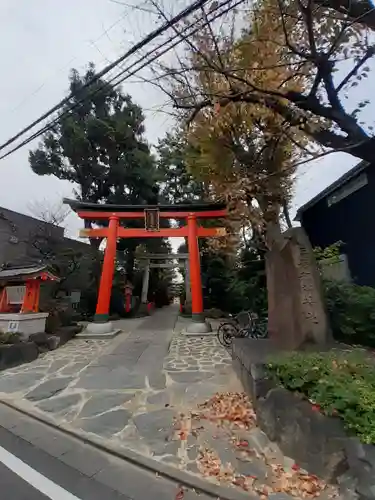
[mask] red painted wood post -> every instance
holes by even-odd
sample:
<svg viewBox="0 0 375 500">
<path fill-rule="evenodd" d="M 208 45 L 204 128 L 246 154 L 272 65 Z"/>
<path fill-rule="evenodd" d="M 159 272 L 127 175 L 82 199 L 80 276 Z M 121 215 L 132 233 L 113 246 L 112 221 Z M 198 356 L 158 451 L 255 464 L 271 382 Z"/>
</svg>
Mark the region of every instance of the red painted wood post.
<svg viewBox="0 0 375 500">
<path fill-rule="evenodd" d="M 200 322 L 204 321 L 203 300 L 201 276 L 200 263 L 200 259 L 198 242 L 197 219 L 195 214 L 191 213 L 188 217 L 188 246 L 190 270 L 191 289 L 192 301 L 192 319 L 195 321 Z"/>
<path fill-rule="evenodd" d="M 8 302 L 6 290 L 6 289 L 5 285 L 2 291 L 0 291 L 0 313 L 9 311 L 8 310 Z"/>
<path fill-rule="evenodd" d="M 104 322 L 108 321 L 111 295 L 116 256 L 117 239 L 119 220 L 117 216 L 111 216 L 109 219 L 109 224 L 108 233 L 105 251 L 99 290 L 95 318 L 95 322 Z"/>
<path fill-rule="evenodd" d="M 21 313 L 29 313 L 36 312 L 35 309 L 35 296 L 37 292 L 36 284 L 37 280 L 27 280 L 26 283 L 25 296 L 24 294 L 23 303 L 21 309 Z"/>
<path fill-rule="evenodd" d="M 35 279 L 34 282 L 34 295 L 33 312 L 39 312 L 39 308 L 40 294 L 41 281 L 39 279 Z"/>
</svg>

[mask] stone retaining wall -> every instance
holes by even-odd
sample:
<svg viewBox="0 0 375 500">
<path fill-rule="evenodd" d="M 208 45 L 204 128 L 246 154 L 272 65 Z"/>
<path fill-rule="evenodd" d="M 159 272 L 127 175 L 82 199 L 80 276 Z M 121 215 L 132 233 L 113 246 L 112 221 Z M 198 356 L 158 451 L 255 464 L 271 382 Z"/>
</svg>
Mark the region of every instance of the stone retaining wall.
<svg viewBox="0 0 375 500">
<path fill-rule="evenodd" d="M 362 444 L 356 437 L 348 437 L 340 420 L 322 414 L 306 400 L 287 390 L 276 385 L 268 379 L 264 367 L 264 359 L 269 346 L 261 341 L 250 341 L 246 339 L 237 339 L 233 342 L 232 353 L 233 366 L 254 406 L 259 427 L 263 430 L 270 440 L 276 443 L 284 454 L 294 459 L 298 466 L 332 483 L 338 483 L 341 496 L 345 499 L 375 500 L 375 446 Z"/>
<path fill-rule="evenodd" d="M 49 335 L 43 332 L 31 334 L 27 342 L 21 342 L 13 344 L 6 344 L 0 345 L 0 371 L 33 361 L 38 358 L 40 352 L 44 352 L 55 349 L 63 345 L 74 337 L 78 333 L 82 330 L 82 326 L 78 325 L 74 325 L 74 326 L 62 327 L 54 333 L 56 335 Z"/>
<path fill-rule="evenodd" d="M 33 342 L 28 342 L 26 343 L 22 343 L 10 345 L 0 345 L 0 371 L 8 368 L 17 366 L 24 363 L 30 362 L 38 358 L 39 352 L 37 345 Z"/>
</svg>

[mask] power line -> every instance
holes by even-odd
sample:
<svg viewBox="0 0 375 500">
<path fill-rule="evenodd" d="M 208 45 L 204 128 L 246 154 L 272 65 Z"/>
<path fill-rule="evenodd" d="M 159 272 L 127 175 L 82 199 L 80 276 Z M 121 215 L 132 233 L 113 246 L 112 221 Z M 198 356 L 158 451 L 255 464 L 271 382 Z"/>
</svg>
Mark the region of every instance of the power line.
<svg viewBox="0 0 375 500">
<path fill-rule="evenodd" d="M 46 84 L 50 80 L 55 77 L 64 70 L 68 67 L 76 60 L 78 56 L 72 57 L 68 63 L 61 67 L 56 69 L 53 73 L 46 78 L 43 83 L 38 86 L 34 91 L 23 98 L 14 108 L 9 111 L 11 112 L 15 112 L 31 98 L 35 96 Z M 87 40 L 83 43 L 89 43 L 93 45 L 96 50 L 99 50 L 95 43 L 105 36 L 108 37 L 108 33 L 126 17 L 127 13 L 125 12 L 112 24 L 108 28 L 104 29 L 102 33 L 96 38 L 93 40 Z"/>
<path fill-rule="evenodd" d="M 123 55 L 107 66 L 97 74 L 80 89 L 82 90 L 88 87 L 104 76 L 126 59 L 141 49 L 167 30 L 203 6 L 209 0 L 197 0 L 188 7 L 187 7 L 167 22 L 163 23 L 161 26 L 150 33 L 139 42 L 134 45 Z M 52 114 L 57 111 L 63 106 L 68 103 L 71 98 L 75 96 L 73 92 L 57 104 L 46 112 L 40 117 L 4 143 L 0 147 L 0 151 L 13 142 L 47 118 Z"/>
<path fill-rule="evenodd" d="M 190 25 L 186 27 L 178 33 L 174 35 L 168 40 L 157 47 L 152 49 L 133 63 L 120 71 L 120 72 L 94 91 L 90 96 L 91 97 L 102 90 L 107 86 L 115 87 L 141 70 L 181 43 L 181 35 L 190 36 L 196 33 L 206 25 L 221 17 L 243 2 L 245 0 L 239 0 L 225 9 L 213 16 L 212 15 L 218 10 L 232 2 L 232 0 L 225 0 L 210 11 L 212 17 L 209 19 L 202 18 L 194 23 L 194 25 Z M 58 122 L 87 99 L 87 96 L 75 103 L 49 123 L 9 151 L 1 156 L 0 160 L 3 159 L 53 128 Z M 147 59 L 142 65 L 130 72 L 129 71 L 145 59 Z M 114 83 L 113 82 L 126 72 L 127 74 Z M 186 35 L 185 32 L 193 27 L 195 28 Z M 177 38 L 177 41 L 164 48 L 168 44 Z M 199 24 L 200 20 L 204 20 L 204 24 Z M 152 57 L 148 59 L 147 58 L 154 53 Z M 158 51 L 164 49 L 160 52 Z"/>
<path fill-rule="evenodd" d="M 214 16 L 206 20 L 203 16 L 201 20 L 204 20 L 203 24 L 197 26 L 200 20 L 197 21 L 195 23 L 177 33 L 171 38 L 168 41 L 168 43 L 172 41 L 177 38 L 179 40 L 171 45 L 167 48 L 150 59 L 147 63 L 143 65 L 138 69 L 129 74 L 126 75 L 115 83 L 112 83 L 112 86 L 116 86 L 122 83 L 127 79 L 135 74 L 141 69 L 147 65 L 160 57 L 184 41 L 185 40 L 180 38 L 183 34 L 185 38 L 190 37 L 199 31 L 205 26 L 210 24 L 232 10 L 238 5 L 244 2 L 246 0 L 237 0 L 237 2 L 233 3 L 233 0 L 224 0 L 221 4 L 217 4 L 215 8 L 210 11 L 211 15 L 216 11 L 229 4 L 231 4 L 230 6 L 223 10 L 222 10 Z M 122 74 L 128 70 L 126 68 L 119 73 L 107 82 L 109 84 L 118 78 Z M 185 35 L 185 30 L 194 26 L 194 29 L 189 33 Z M 154 52 L 154 49 L 148 53 Z"/>
<path fill-rule="evenodd" d="M 215 7 L 209 13 L 212 17 L 208 20 L 204 16 L 197 20 L 192 24 L 182 29 L 181 31 L 177 32 L 165 42 L 161 44 L 155 49 L 153 49 L 143 56 L 130 66 L 121 70 L 118 74 L 113 77 L 106 82 L 103 87 L 108 85 L 112 86 L 116 86 L 122 83 L 127 79 L 135 74 L 149 64 L 180 44 L 188 37 L 192 36 L 204 27 L 216 20 L 235 8 L 238 5 L 244 2 L 246 0 L 238 0 L 234 4 L 232 0 L 224 0 L 220 3 L 217 3 Z M 126 75 L 115 83 L 112 83 L 116 80 L 130 69 L 143 60 L 151 54 L 155 54 L 146 64 L 142 64 L 142 66 L 131 73 Z M 174 41 L 176 39 L 178 40 L 165 49 L 164 48 L 166 44 Z M 232 4 L 225 9 L 220 10 L 228 4 Z M 218 9 L 219 11 L 216 15 L 212 16 Z M 190 32 L 186 34 L 191 28 L 193 28 Z M 205 21 L 200 25 L 200 21 Z M 180 38 L 184 35 L 184 39 Z M 161 52 L 158 51 L 163 48 Z M 99 92 L 102 89 L 98 89 Z"/>
</svg>

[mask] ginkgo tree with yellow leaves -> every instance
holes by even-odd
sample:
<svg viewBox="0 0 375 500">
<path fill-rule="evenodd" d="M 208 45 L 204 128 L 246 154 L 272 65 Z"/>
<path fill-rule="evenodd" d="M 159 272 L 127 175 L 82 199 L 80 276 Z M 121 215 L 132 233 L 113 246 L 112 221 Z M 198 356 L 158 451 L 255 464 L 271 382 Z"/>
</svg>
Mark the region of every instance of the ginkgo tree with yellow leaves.
<svg viewBox="0 0 375 500">
<path fill-rule="evenodd" d="M 170 95 L 181 104 L 179 109 L 192 109 L 197 101 L 209 95 L 213 105 L 200 107 L 190 117 L 184 132 L 188 146 L 186 150 L 186 163 L 194 177 L 205 184 L 211 198 L 226 201 L 230 210 L 232 227 L 231 236 L 236 235 L 236 224 L 250 226 L 254 235 L 261 236 L 269 252 L 266 258 L 285 245 L 280 223 L 280 214 L 289 201 L 292 191 L 296 164 L 308 146 L 307 136 L 298 127 L 294 127 L 284 117 L 258 102 L 236 101 L 235 95 L 242 95 L 248 87 L 250 78 L 256 88 L 283 88 L 285 92 L 302 92 L 310 77 L 306 67 L 299 71 L 296 62 L 291 58 L 283 43 L 285 25 L 272 15 L 273 0 L 263 0 L 250 12 L 249 29 L 236 39 L 234 30 L 222 29 L 220 39 L 212 34 L 213 27 L 208 23 L 195 37 L 188 41 L 189 48 L 184 66 L 190 70 L 181 78 L 177 72 L 170 71 Z M 270 283 L 274 282 L 275 265 L 267 267 L 267 278 Z M 179 117 L 182 122 L 187 118 L 183 112 Z M 288 29 L 294 28 L 290 17 Z M 222 99 L 226 94 L 232 96 L 226 101 Z M 310 126 L 318 125 L 311 118 Z M 284 263 L 279 259 L 278 266 Z"/>
<path fill-rule="evenodd" d="M 269 109 L 256 103 L 232 102 L 222 105 L 220 96 L 227 93 L 241 92 L 246 86 L 250 75 L 257 86 L 277 87 L 284 84 L 291 92 L 301 91 L 307 75 L 297 73 L 293 61 L 288 61 L 286 52 L 282 43 L 283 31 L 279 21 L 270 14 L 270 7 L 274 0 L 265 0 L 251 13 L 249 24 L 251 28 L 236 41 L 232 30 L 223 30 L 219 48 L 216 38 L 212 36 L 212 25 L 206 25 L 190 42 L 186 64 L 190 69 L 188 78 L 171 80 L 171 93 L 181 101 L 192 102 L 200 95 L 213 95 L 214 106 L 205 108 L 193 116 L 185 129 L 185 138 L 188 144 L 186 162 L 192 174 L 207 185 L 212 196 L 227 201 L 238 219 L 246 220 L 256 232 L 264 232 L 266 225 L 279 226 L 280 209 L 289 201 L 295 170 L 295 165 L 306 143 L 306 136 L 290 127 L 284 119 Z M 236 79 L 228 78 L 225 68 L 236 69 Z M 272 32 L 272 36 L 264 37 L 266 31 Z M 185 115 L 180 116 L 182 123 Z"/>
<path fill-rule="evenodd" d="M 368 103 L 359 90 L 370 74 L 369 62 L 375 55 L 374 34 L 362 19 L 353 19 L 348 12 L 333 9 L 327 2 L 316 2 L 312 0 L 243 0 L 237 14 L 233 14 L 233 28 L 225 21 L 219 24 L 212 21 L 211 9 L 207 8 L 202 18 L 197 19 L 197 25 L 201 24 L 198 37 L 184 36 L 182 28 L 175 30 L 185 42 L 189 51 L 200 57 L 196 60 L 190 55 L 187 59 L 179 56 L 176 68 L 163 67 L 164 73 L 175 81 L 179 91 L 168 92 L 174 107 L 184 113 L 187 120 L 191 121 L 209 108 L 241 102 L 249 106 L 266 109 L 279 116 L 287 128 L 305 136 L 311 143 L 305 153 L 314 156 L 318 146 L 321 154 L 331 151 L 342 151 L 366 161 L 373 161 L 375 147 L 374 124 L 363 122 L 362 113 Z M 195 78 L 196 70 L 205 72 L 206 85 L 202 86 Z M 208 82 L 221 82 L 214 93 Z M 238 25 L 245 25 L 246 29 L 238 34 Z M 222 5 L 222 11 L 226 6 L 221 2 L 213 2 Z M 209 57 L 202 58 L 202 53 Z"/>
</svg>

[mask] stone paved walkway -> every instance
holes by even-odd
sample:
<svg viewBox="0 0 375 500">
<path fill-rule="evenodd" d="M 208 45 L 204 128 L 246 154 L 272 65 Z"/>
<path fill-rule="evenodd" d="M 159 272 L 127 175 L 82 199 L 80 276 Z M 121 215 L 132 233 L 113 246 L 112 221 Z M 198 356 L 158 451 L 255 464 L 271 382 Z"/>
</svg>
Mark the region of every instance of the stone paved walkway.
<svg viewBox="0 0 375 500">
<path fill-rule="evenodd" d="M 188 337 L 180 335 L 186 320 L 177 319 L 177 307 L 170 306 L 145 319 L 125 320 L 120 326 L 126 331 L 113 340 L 73 340 L 58 350 L 47 353 L 34 362 L 3 372 L 0 379 L 0 399 L 28 412 L 47 418 L 57 425 L 81 434 L 119 452 L 128 449 L 200 476 L 202 471 L 198 466 L 203 450 L 212 450 L 222 464 L 247 476 L 269 478 L 269 467 L 257 456 L 250 456 L 233 444 L 245 439 L 260 448 L 264 445 L 256 432 L 240 430 L 235 437 L 225 428 L 218 429 L 212 422 L 192 422 L 191 412 L 216 393 L 241 392 L 242 388 L 232 369 L 230 355 L 219 343 L 215 337 Z"/>
<path fill-rule="evenodd" d="M 158 311 L 150 318 L 139 320 L 132 332 L 120 334 L 115 340 L 73 340 L 58 350 L 47 353 L 34 362 L 3 372 L 0 381 L 0 398 L 34 413 L 46 416 L 59 425 L 93 435 L 106 443 L 117 448 L 127 447 L 150 456 L 173 463 L 179 463 L 177 456 L 178 442 L 167 442 L 172 431 L 173 420 L 180 412 L 187 411 L 198 401 L 204 401 L 218 391 L 238 387 L 237 379 L 232 371 L 230 358 L 227 352 L 221 348 L 215 337 L 205 337 L 201 339 L 179 336 L 178 331 L 183 329 L 183 319 L 176 329 L 176 336 L 172 338 L 177 316 L 177 308 L 172 306 L 169 310 Z"/>
</svg>

